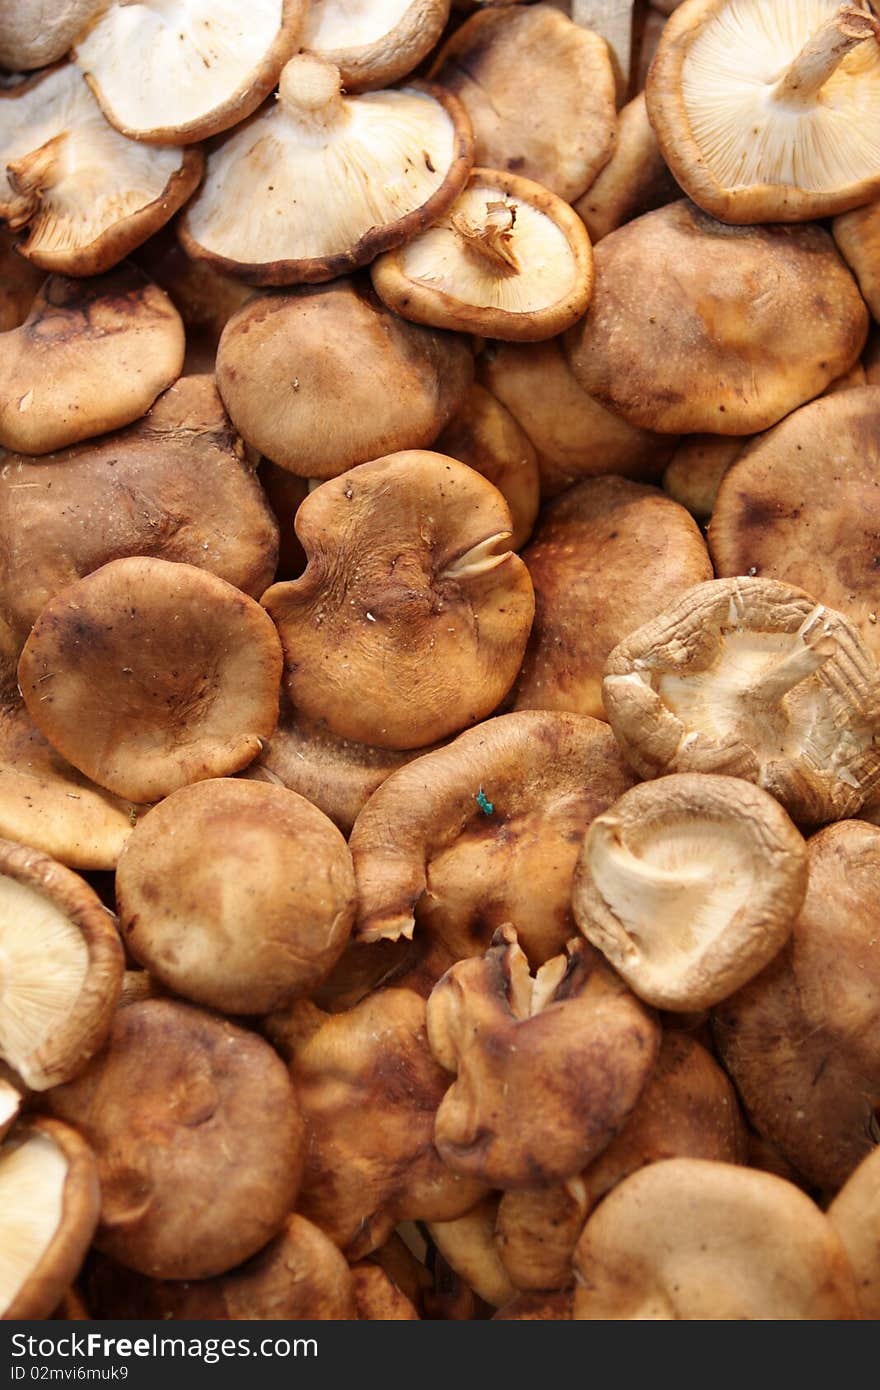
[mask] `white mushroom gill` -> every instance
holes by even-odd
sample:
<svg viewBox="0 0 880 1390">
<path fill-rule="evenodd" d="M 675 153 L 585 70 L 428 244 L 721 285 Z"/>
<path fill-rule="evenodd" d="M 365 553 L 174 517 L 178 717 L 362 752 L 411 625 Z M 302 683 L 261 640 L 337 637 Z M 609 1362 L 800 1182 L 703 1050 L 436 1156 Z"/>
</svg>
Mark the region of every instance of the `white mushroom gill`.
<svg viewBox="0 0 880 1390">
<path fill-rule="evenodd" d="M 439 580 L 463 580 L 483 575 L 497 568 L 507 560 L 512 552 L 506 543 L 510 541 L 511 531 L 505 531 L 493 535 L 477 543 L 464 552 L 442 570 L 438 576 Z M 499 545 L 506 546 L 502 551 L 495 551 Z"/>
<path fill-rule="evenodd" d="M 0 1211 L 2 1215 L 2 1238 L 0 1242 L 0 1319 L 4 1316 L 22 1286 L 35 1270 L 61 1223 L 67 1162 L 61 1150 L 44 1134 L 34 1133 L 21 1144 L 9 1144 L 0 1150 Z"/>
<path fill-rule="evenodd" d="M 413 0 L 312 0 L 302 39 L 303 45 L 308 51 L 320 52 L 369 46 L 393 31 L 411 7 Z"/>
</svg>

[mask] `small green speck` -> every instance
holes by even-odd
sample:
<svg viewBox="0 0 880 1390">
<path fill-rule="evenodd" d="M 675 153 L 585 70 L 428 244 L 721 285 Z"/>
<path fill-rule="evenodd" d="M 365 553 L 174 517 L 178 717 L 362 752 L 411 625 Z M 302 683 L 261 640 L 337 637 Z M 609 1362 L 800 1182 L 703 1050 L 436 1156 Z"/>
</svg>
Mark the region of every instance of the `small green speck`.
<svg viewBox="0 0 880 1390">
<path fill-rule="evenodd" d="M 494 804 L 487 799 L 482 787 L 480 787 L 475 797 L 478 805 L 483 813 L 488 816 L 492 815 L 494 811 Z"/>
</svg>

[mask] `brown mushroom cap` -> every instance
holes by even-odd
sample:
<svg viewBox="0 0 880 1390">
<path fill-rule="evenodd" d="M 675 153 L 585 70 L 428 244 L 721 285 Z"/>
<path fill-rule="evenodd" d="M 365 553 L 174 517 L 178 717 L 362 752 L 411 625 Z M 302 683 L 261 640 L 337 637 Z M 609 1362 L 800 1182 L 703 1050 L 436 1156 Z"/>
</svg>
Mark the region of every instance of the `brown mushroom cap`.
<svg viewBox="0 0 880 1390">
<path fill-rule="evenodd" d="M 713 1022 L 720 1053 L 756 1129 L 779 1148 L 786 1159 L 814 1185 L 833 1193 L 877 1143 L 880 1051 L 876 1025 L 880 996 L 876 919 L 880 877 L 880 829 L 859 819 L 827 827 L 808 841 L 809 877 L 806 897 L 788 945 L 759 976 L 715 1009 Z"/>
<path fill-rule="evenodd" d="M 158 559 L 137 557 L 115 560 L 58 593 L 41 612 L 24 647 L 19 664 L 19 682 L 28 710 L 39 730 L 75 767 L 109 790 L 139 803 L 156 800 L 188 782 L 234 772 L 253 760 L 276 723 L 282 656 L 277 634 L 261 607 L 227 582 L 194 567 Z"/>
<path fill-rule="evenodd" d="M 443 46 L 430 71 L 431 78 L 459 96 L 474 126 L 476 163 L 486 168 L 506 170 L 534 179 L 568 202 L 580 197 L 612 155 L 616 131 L 614 75 L 607 46 L 596 33 L 575 24 L 555 7 L 544 4 L 483 8 L 464 22 Z"/>
<path fill-rule="evenodd" d="M 473 376 L 473 359 L 467 342 L 458 336 L 409 324 L 386 309 L 369 289 L 357 282 L 341 281 L 325 287 L 260 298 L 238 312 L 224 330 L 217 353 L 217 384 L 231 417 L 246 440 L 274 462 L 305 478 L 331 478 L 358 464 L 397 450 L 430 446 L 462 400 Z"/>
<path fill-rule="evenodd" d="M 452 1221 L 427 1223 L 427 1229 L 435 1246 L 458 1276 L 472 1289 L 477 1296 L 494 1308 L 505 1306 L 516 1296 L 517 1291 L 500 1260 L 494 1241 L 494 1232 L 500 1194 L 491 1193 L 468 1212 Z"/>
<path fill-rule="evenodd" d="M 711 516 L 722 479 L 750 441 L 741 437 L 698 434 L 683 437 L 663 473 L 663 489 L 677 502 L 686 508 L 698 521 L 706 522 Z"/>
<path fill-rule="evenodd" d="M 756 575 L 799 586 L 845 615 L 875 659 L 880 659 L 880 569 L 878 543 L 880 531 L 880 386 L 868 386 L 836 393 L 801 408 L 745 450 L 722 479 L 707 536 L 718 576 Z"/>
<path fill-rule="evenodd" d="M 640 93 L 618 113 L 617 138 L 612 156 L 584 194 L 574 204 L 574 208 L 583 221 L 593 244 L 632 219 L 678 198 L 680 190 L 661 153 L 648 117 L 644 93 Z"/>
<path fill-rule="evenodd" d="M 573 1292 L 569 1290 L 558 1292 L 522 1293 L 493 1315 L 493 1320 L 572 1320 Z"/>
<path fill-rule="evenodd" d="M 77 1075 L 102 1045 L 109 1032 L 122 984 L 124 956 L 113 920 L 91 888 L 81 878 L 40 852 L 0 839 L 0 972 L 3 982 L 0 994 L 0 1055 L 31 1089 L 43 1091 Z"/>
<path fill-rule="evenodd" d="M 646 779 L 671 772 L 711 772 L 745 778 L 772 792 L 798 823 L 815 825 L 856 813 L 880 781 L 880 678 L 877 667 L 849 621 L 801 590 L 772 580 L 746 577 L 713 581 L 694 587 L 662 614 L 622 641 L 609 656 L 602 692 L 607 715 L 627 759 Z"/>
<path fill-rule="evenodd" d="M 419 1315 L 411 1300 L 397 1286 L 386 1271 L 378 1265 L 365 1262 L 354 1265 L 350 1270 L 354 1289 L 356 1317 L 361 1320 L 419 1320 Z"/>
<path fill-rule="evenodd" d="M 409 74 L 432 49 L 440 37 L 449 16 L 450 0 L 369 0 L 311 0 L 301 40 L 303 48 L 338 67 L 345 91 L 352 92 L 390 85 Z"/>
<path fill-rule="evenodd" d="M 874 319 L 880 321 L 880 200 L 836 218 L 832 228 L 834 238 L 841 254 L 857 278 L 861 292 L 870 307 Z"/>
<path fill-rule="evenodd" d="M 857 1294 L 863 1320 L 876 1320 L 880 1315 L 880 1148 L 864 1158 L 841 1189 L 827 1210 L 828 1219 L 841 1237 L 856 1278 Z"/>
<path fill-rule="evenodd" d="M 15 249 L 16 239 L 4 229 L 0 228 L 0 333 L 4 334 L 18 327 L 27 317 L 34 299 L 44 280 L 44 274 L 21 257 Z"/>
<path fill-rule="evenodd" d="M 878 21 L 862 5 L 840 4 L 838 0 L 793 0 L 781 7 L 756 0 L 691 0 L 677 8 L 664 29 L 645 87 L 649 114 L 666 161 L 683 189 L 704 209 L 729 223 L 788 222 L 827 216 L 865 203 L 880 190 L 880 54 Z"/>
<path fill-rule="evenodd" d="M 0 1206 L 3 1238 L 0 1244 L 0 1319 L 12 1321 L 48 1318 L 79 1269 L 94 1233 L 101 1204 L 94 1155 L 76 1132 L 65 1125 L 41 1117 L 19 1127 L 0 1149 Z"/>
<path fill-rule="evenodd" d="M 184 998 L 232 1014 L 263 1014 L 311 991 L 341 955 L 355 916 L 355 886 L 350 854 L 342 836 L 317 807 L 286 788 L 240 779 L 210 779 L 176 790 L 139 822 L 123 851 L 115 878 L 121 930 L 130 953 L 166 986 Z"/>
<path fill-rule="evenodd" d="M 728 227 L 683 199 L 642 216 L 601 240 L 594 250 L 596 281 L 589 314 L 565 339 L 572 369 L 584 390 L 637 426 L 665 433 L 751 434 L 770 426 L 821 391 L 856 362 L 867 338 L 868 314 L 854 280 L 838 254 L 830 235 L 818 225 Z"/>
<path fill-rule="evenodd" d="M 673 1158 L 649 1165 L 624 1180 L 604 1200 L 587 1223 L 576 1250 L 575 1320 L 752 1320 L 759 1319 L 832 1320 L 857 1318 L 853 1275 L 840 1240 L 827 1218 L 801 1190 L 771 1174 L 698 1158 Z"/>
<path fill-rule="evenodd" d="M 286 689 L 295 707 L 311 719 L 323 719 L 333 732 L 360 742 L 389 748 L 421 748 L 487 716 L 507 693 L 519 669 L 534 611 L 533 589 L 523 562 L 509 549 L 512 525 L 508 509 L 497 489 L 468 466 L 436 453 L 408 450 L 354 468 L 314 490 L 297 511 L 297 532 L 309 561 L 301 579 L 275 584 L 261 600 L 278 627 L 284 649 Z"/>
<path fill-rule="evenodd" d="M 0 9 L 0 65 L 16 72 L 44 67 L 64 57 L 79 34 L 106 5 L 106 0 L 16 0 Z"/>
<path fill-rule="evenodd" d="M 394 773 L 373 795 L 355 823 L 350 842 L 359 890 L 358 938 L 369 941 L 411 935 L 416 921 L 457 958 L 482 953 L 498 926 L 511 922 L 532 965 L 539 965 L 558 952 L 575 931 L 570 909 L 572 873 L 586 826 L 632 783 L 608 727 L 587 717 L 555 712 L 523 711 L 487 720 L 442 749 L 426 755 Z"/>
<path fill-rule="evenodd" d="M 713 577 L 704 538 L 688 513 L 657 490 L 614 475 L 579 482 L 544 508 L 531 542 L 522 555 L 535 587 L 535 619 L 515 691 L 515 707 L 569 710 L 603 719 L 602 679 L 608 655 L 619 641 L 692 586 Z"/>
<path fill-rule="evenodd" d="M 284 1064 L 264 1040 L 213 1015 L 177 1001 L 150 998 L 117 1011 L 109 1045 L 76 1080 L 51 1091 L 46 1099 L 52 1113 L 75 1125 L 96 1151 L 102 1195 L 101 1219 L 94 1242 L 98 1249 L 125 1265 L 158 1279 L 201 1279 L 230 1270 L 256 1253 L 281 1229 L 297 1198 L 305 1148 L 304 1125 Z"/>
</svg>

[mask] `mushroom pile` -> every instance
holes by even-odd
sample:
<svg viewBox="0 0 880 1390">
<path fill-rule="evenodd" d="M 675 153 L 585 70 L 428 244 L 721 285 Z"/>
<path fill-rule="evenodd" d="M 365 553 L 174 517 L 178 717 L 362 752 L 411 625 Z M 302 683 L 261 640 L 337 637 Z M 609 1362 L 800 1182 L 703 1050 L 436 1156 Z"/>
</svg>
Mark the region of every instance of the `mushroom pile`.
<svg viewBox="0 0 880 1390">
<path fill-rule="evenodd" d="M 18 0 L 0 18 L 0 1319 L 872 1319 L 880 1317 L 880 104 L 880 8 L 866 0 L 712 0 L 483 4 L 462 0 Z"/>
</svg>

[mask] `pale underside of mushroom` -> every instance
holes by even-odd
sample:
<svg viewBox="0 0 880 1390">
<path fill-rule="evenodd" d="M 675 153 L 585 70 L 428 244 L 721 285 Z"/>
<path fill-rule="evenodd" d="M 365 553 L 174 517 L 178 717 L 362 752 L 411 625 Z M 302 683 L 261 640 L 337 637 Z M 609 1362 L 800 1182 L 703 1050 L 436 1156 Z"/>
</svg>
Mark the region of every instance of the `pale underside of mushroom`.
<svg viewBox="0 0 880 1390">
<path fill-rule="evenodd" d="M 68 1163 L 61 1149 L 44 1134 L 34 1132 L 21 1144 L 8 1146 L 0 1151 L 0 1208 L 3 1225 L 0 1243 L 0 1319 L 4 1316 L 22 1286 L 36 1269 L 61 1224 Z"/>
<path fill-rule="evenodd" d="M 0 1074 L 0 1142 L 5 1137 L 15 1120 L 21 1107 L 22 1097 L 16 1088 Z"/>
</svg>

